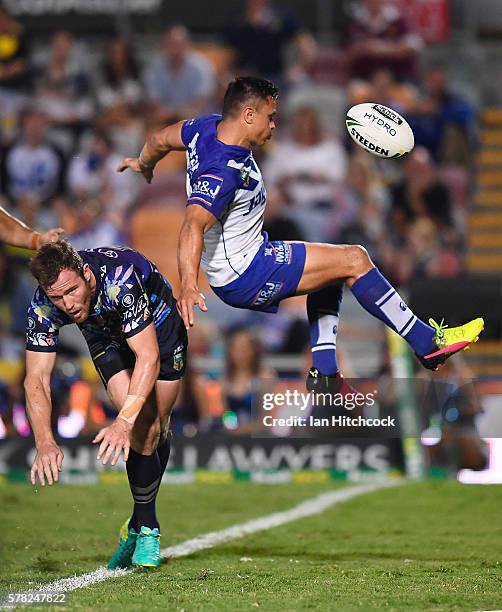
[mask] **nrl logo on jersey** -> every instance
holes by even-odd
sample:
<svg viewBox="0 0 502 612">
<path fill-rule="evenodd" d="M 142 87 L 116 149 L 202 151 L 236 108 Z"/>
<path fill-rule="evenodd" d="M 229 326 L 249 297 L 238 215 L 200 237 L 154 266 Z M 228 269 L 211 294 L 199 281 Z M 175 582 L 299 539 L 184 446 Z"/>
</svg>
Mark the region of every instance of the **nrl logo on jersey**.
<svg viewBox="0 0 502 612">
<path fill-rule="evenodd" d="M 241 179 L 243 180 L 243 185 L 244 187 L 248 187 L 250 183 L 250 176 L 251 168 L 242 168 L 240 172 Z"/>
</svg>

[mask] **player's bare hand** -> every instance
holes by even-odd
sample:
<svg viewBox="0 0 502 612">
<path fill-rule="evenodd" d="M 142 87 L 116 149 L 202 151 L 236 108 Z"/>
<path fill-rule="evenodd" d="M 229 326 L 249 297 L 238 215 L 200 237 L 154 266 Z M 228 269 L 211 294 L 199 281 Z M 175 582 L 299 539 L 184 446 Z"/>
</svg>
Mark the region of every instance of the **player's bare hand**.
<svg viewBox="0 0 502 612">
<path fill-rule="evenodd" d="M 49 230 L 44 233 L 41 233 L 38 239 L 38 248 L 46 244 L 57 242 L 64 233 L 64 228 L 54 228 Z"/>
<path fill-rule="evenodd" d="M 177 302 L 177 308 L 179 313 L 182 318 L 187 330 L 194 325 L 194 307 L 197 305 L 201 311 L 205 312 L 208 310 L 205 301 L 205 296 L 195 288 L 188 288 L 186 289 L 182 289 L 180 296 Z"/>
<path fill-rule="evenodd" d="M 58 481 L 59 473 L 62 468 L 62 463 L 64 456 L 60 448 L 55 441 L 49 441 L 41 444 L 37 449 L 37 453 L 30 472 L 31 482 L 35 486 L 37 474 L 42 486 L 45 486 L 46 477 L 49 486 Z"/>
<path fill-rule="evenodd" d="M 132 429 L 132 425 L 123 419 L 117 417 L 111 425 L 100 430 L 94 439 L 92 443 L 101 443 L 98 451 L 97 458 L 99 460 L 103 457 L 102 463 L 105 465 L 113 454 L 111 465 L 116 465 L 122 451 L 124 456 L 124 462 L 128 459 L 130 447 L 130 433 Z"/>
<path fill-rule="evenodd" d="M 134 172 L 142 174 L 149 185 L 153 178 L 153 168 L 146 168 L 142 166 L 138 158 L 124 158 L 117 168 L 117 172 L 122 172 L 128 168 Z"/>
</svg>

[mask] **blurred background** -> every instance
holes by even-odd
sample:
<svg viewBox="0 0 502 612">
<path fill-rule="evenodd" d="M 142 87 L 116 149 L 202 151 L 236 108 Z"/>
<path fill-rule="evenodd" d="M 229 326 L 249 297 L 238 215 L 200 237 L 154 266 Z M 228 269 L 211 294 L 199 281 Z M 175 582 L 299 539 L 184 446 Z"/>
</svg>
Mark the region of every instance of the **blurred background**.
<svg viewBox="0 0 502 612">
<path fill-rule="evenodd" d="M 63 226 L 71 242 L 79 249 L 108 245 L 130 245 L 154 261 L 177 290 L 178 280 L 175 251 L 185 204 L 185 155 L 174 152 L 158 165 L 151 186 L 134 175 L 115 173 L 121 157 L 138 155 L 148 131 L 192 115 L 219 112 L 227 82 L 237 75 L 254 74 L 270 78 L 281 88 L 275 138 L 256 155 L 267 185 L 266 229 L 270 238 L 362 244 L 421 317 L 444 317 L 451 326 L 482 315 L 487 329 L 474 349 L 452 360 L 438 378 L 446 395 L 439 402 L 416 390 L 416 379 L 428 382 L 404 349 L 389 338 L 382 325 L 362 311 L 349 292 L 345 293 L 338 344 L 345 376 L 379 383 L 406 374 L 407 388 L 393 394 L 396 410 L 407 409 L 413 396 L 415 424 L 406 434 L 425 443 L 413 450 L 422 471 L 436 466 L 456 475 L 458 468 L 487 468 L 479 478 L 502 481 L 497 431 L 501 431 L 502 365 L 502 4 L 497 0 L 262 0 L 169 2 L 165 0 L 65 0 L 4 0 L 0 7 L 0 204 L 35 229 Z M 200 285 L 208 299 L 208 313 L 199 313 L 190 337 L 190 364 L 172 422 L 180 445 L 209 433 L 230 439 L 264 432 L 252 409 L 263 390 L 279 390 L 303 380 L 310 364 L 304 297 L 285 301 L 276 316 L 233 309 L 218 301 L 201 277 Z M 27 442 L 0 464 L 4 471 L 26 460 L 14 458 L 32 442 L 24 408 L 23 375 L 25 312 L 35 286 L 26 266 L 30 253 L 4 246 L 0 249 L 0 438 Z M 64 329 L 53 384 L 53 426 L 71 447 L 114 417 L 77 329 Z M 416 148 L 407 158 L 395 161 L 374 158 L 349 141 L 343 124 L 348 107 L 366 100 L 387 105 L 404 114 L 415 132 Z M 389 446 L 385 468 L 409 466 L 410 459 L 399 444 L 379 441 Z M 344 467 L 368 467 L 368 453 L 359 452 Z M 338 451 L 322 467 L 343 468 Z M 283 438 L 293 433 L 286 428 L 266 434 Z M 467 482 L 477 477 L 467 470 L 462 477 Z"/>
</svg>

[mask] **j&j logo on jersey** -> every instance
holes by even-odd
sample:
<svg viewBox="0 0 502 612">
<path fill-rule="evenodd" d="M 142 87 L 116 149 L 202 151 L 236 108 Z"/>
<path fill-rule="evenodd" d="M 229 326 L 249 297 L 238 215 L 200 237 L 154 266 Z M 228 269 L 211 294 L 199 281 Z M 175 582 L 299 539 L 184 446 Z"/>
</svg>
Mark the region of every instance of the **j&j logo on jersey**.
<svg viewBox="0 0 502 612">
<path fill-rule="evenodd" d="M 210 205 L 213 203 L 222 186 L 223 180 L 221 177 L 209 174 L 205 174 L 200 176 L 194 184 L 192 190 L 191 197 L 200 197 Z"/>
<path fill-rule="evenodd" d="M 256 306 L 266 304 L 270 302 L 277 296 L 281 289 L 284 283 L 276 282 L 267 282 L 264 286 L 259 292 L 252 303 L 253 306 Z"/>
</svg>

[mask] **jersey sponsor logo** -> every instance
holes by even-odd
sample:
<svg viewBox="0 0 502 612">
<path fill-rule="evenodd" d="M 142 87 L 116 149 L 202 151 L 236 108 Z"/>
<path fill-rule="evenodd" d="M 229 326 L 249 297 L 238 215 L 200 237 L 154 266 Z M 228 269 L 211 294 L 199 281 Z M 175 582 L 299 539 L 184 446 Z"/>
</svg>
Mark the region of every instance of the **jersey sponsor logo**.
<svg viewBox="0 0 502 612">
<path fill-rule="evenodd" d="M 112 258 L 116 258 L 118 257 L 118 253 L 113 250 L 100 248 L 99 250 L 98 248 L 98 252 L 108 257 Z"/>
<path fill-rule="evenodd" d="M 129 295 L 133 298 L 133 302 L 129 306 L 127 311 L 123 315 L 123 319 L 137 318 L 142 316 L 143 320 L 147 320 L 150 315 L 150 312 L 148 308 L 148 298 L 144 295 L 140 296 L 136 304 L 134 306 L 134 297 L 130 294 L 128 294 L 122 299 L 122 304 L 124 304 L 124 299 Z"/>
<path fill-rule="evenodd" d="M 27 334 L 28 343 L 34 346 L 56 346 L 56 340 L 52 336 L 45 332 L 39 332 L 37 333 L 31 333 Z"/>
<path fill-rule="evenodd" d="M 27 321 L 27 325 L 28 329 L 33 329 L 35 326 L 36 325 L 34 319 L 30 317 L 28 317 Z"/>
<path fill-rule="evenodd" d="M 402 300 L 399 305 L 401 310 L 403 311 L 403 312 L 407 310 L 407 306 Z"/>
<path fill-rule="evenodd" d="M 123 296 L 122 301 L 122 305 L 127 308 L 131 307 L 135 300 L 133 295 L 131 293 L 127 293 L 127 294 Z"/>
<path fill-rule="evenodd" d="M 213 202 L 221 189 L 223 182 L 223 178 L 210 174 L 206 174 L 200 176 L 193 185 L 191 195 L 190 197 L 194 197 L 198 196 L 210 206 Z"/>
<path fill-rule="evenodd" d="M 276 263 L 281 264 L 290 264 L 292 257 L 292 249 L 291 245 L 287 243 L 281 242 L 281 243 L 273 245 L 274 254 Z"/>
<path fill-rule="evenodd" d="M 279 282 L 275 282 L 269 281 L 264 286 L 258 293 L 251 305 L 254 306 L 262 305 L 270 303 L 279 293 L 284 283 Z"/>
<path fill-rule="evenodd" d="M 260 192 L 251 199 L 249 205 L 247 212 L 243 213 L 243 216 L 246 216 L 250 214 L 254 208 L 264 205 L 266 201 L 266 191 L 264 186 L 262 185 Z"/>
</svg>

